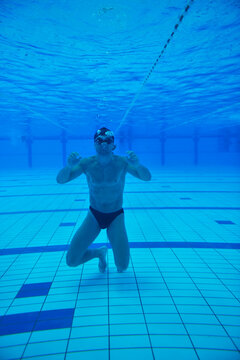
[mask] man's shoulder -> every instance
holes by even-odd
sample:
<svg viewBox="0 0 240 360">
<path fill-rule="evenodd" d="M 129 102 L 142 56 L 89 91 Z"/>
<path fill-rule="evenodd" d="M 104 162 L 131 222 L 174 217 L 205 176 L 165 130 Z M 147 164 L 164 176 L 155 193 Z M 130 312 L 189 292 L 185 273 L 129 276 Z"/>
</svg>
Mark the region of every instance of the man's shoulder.
<svg viewBox="0 0 240 360">
<path fill-rule="evenodd" d="M 115 155 L 113 156 L 117 159 L 116 160 L 124 162 L 125 161 L 125 157 L 123 156 L 117 155 Z"/>
<path fill-rule="evenodd" d="M 85 158 L 84 159 L 86 163 L 91 163 L 95 161 L 96 161 L 96 155 L 92 155 L 94 156 L 90 156 Z"/>
<path fill-rule="evenodd" d="M 96 162 L 96 156 L 89 156 L 91 157 L 86 157 L 81 159 L 79 163 L 83 169 L 84 170 L 86 170 L 88 166 L 92 164 L 95 160 Z"/>
<path fill-rule="evenodd" d="M 127 162 L 126 157 L 117 155 L 114 155 L 115 160 L 118 164 L 123 166 L 125 167 L 127 166 Z"/>
</svg>

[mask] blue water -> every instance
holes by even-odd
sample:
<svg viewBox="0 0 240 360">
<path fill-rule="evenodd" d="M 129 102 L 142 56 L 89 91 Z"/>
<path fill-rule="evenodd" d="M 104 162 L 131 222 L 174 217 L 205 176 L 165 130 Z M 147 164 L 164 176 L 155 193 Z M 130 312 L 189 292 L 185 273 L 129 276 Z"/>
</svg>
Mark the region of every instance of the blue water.
<svg viewBox="0 0 240 360">
<path fill-rule="evenodd" d="M 16 156 L 18 166 L 28 166 L 26 140 L 33 139 L 33 166 L 52 166 L 57 164 L 61 150 L 59 140 L 60 136 L 92 139 L 94 132 L 101 126 L 106 126 L 114 130 L 118 129 L 127 111 L 131 108 L 117 134 L 128 144 L 122 148 L 118 146 L 120 152 L 129 146 L 128 140 L 133 141 L 139 138 L 148 138 L 146 153 L 149 141 L 152 147 L 148 150 L 152 154 L 161 153 L 160 136 L 167 137 L 165 152 L 183 152 L 187 162 L 193 164 L 191 154 L 194 150 L 192 135 L 200 135 L 199 152 L 231 152 L 230 156 L 223 153 L 225 163 L 236 163 L 239 150 L 239 106 L 240 9 L 238 1 L 190 1 L 190 9 L 186 12 L 187 1 L 180 0 L 170 3 L 166 1 L 133 1 L 129 2 L 109 1 L 58 1 L 57 5 L 51 0 L 40 1 L 24 1 L 2 1 L 0 5 L 1 92 L 0 107 L 1 139 L 1 150 L 4 166 L 13 166 L 13 161 L 5 158 L 12 153 Z M 148 75 L 179 20 L 182 13 L 183 19 L 162 56 L 146 81 Z M 85 153 L 94 150 L 90 142 L 83 145 Z M 182 135 L 191 138 L 171 141 L 170 137 Z M 77 146 L 69 141 L 67 151 Z M 216 136 L 231 135 L 217 141 Z M 130 106 L 137 93 L 137 97 L 133 107 Z M 48 157 L 43 151 L 48 146 Z M 208 135 L 214 136 L 205 142 Z"/>
<path fill-rule="evenodd" d="M 118 360 L 122 359 L 157 360 L 179 359 L 190 360 L 240 360 L 240 274 L 240 215 L 240 102 L 239 76 L 240 72 L 240 5 L 238 0 L 117 1 L 41 0 L 1 0 L 0 5 L 0 164 L 0 360 L 65 360 Z M 65 184 L 56 184 L 56 176 L 73 150 L 83 157 L 94 155 L 93 135 L 103 125 L 115 132 L 116 154 L 124 156 L 129 149 L 135 152 L 141 164 L 148 168 L 152 175 L 151 181 L 143 181 L 127 173 L 123 204 L 126 228 L 130 247 L 129 269 L 122 273 L 117 273 L 112 250 L 104 229 L 92 245 L 92 249 L 108 245 L 107 268 L 104 274 L 99 273 L 96 258 L 73 269 L 66 265 L 66 254 L 73 236 L 83 222 L 89 207 L 89 194 L 85 175 Z"/>
</svg>

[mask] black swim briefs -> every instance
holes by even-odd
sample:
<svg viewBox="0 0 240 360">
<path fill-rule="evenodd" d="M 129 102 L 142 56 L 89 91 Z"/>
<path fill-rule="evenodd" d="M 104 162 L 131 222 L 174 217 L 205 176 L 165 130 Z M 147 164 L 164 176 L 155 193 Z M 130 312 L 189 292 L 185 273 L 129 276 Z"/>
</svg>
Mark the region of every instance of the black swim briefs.
<svg viewBox="0 0 240 360">
<path fill-rule="evenodd" d="M 96 219 L 101 229 L 104 229 L 109 227 L 109 226 L 116 217 L 122 213 L 124 213 L 124 212 L 123 208 L 115 212 L 109 213 L 104 213 L 92 208 L 90 205 L 90 209 L 92 213 Z"/>
</svg>

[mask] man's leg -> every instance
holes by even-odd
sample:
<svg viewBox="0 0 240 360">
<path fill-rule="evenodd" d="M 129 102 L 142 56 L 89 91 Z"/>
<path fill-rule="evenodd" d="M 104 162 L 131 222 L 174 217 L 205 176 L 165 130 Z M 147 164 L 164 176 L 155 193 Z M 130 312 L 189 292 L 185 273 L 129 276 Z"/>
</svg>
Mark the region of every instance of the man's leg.
<svg viewBox="0 0 240 360">
<path fill-rule="evenodd" d="M 68 266 L 75 267 L 97 257 L 99 258 L 99 265 L 101 265 L 100 271 L 104 273 L 103 269 L 106 262 L 105 258 L 106 256 L 106 248 L 102 247 L 97 249 L 87 249 L 96 238 L 101 230 L 96 220 L 90 210 L 87 215 L 82 224 L 75 234 L 72 240 L 68 251 L 66 257 L 66 262 Z"/>
<path fill-rule="evenodd" d="M 127 269 L 129 262 L 129 257 L 130 255 L 128 239 L 125 226 L 124 219 L 124 213 L 122 213 L 116 217 L 110 225 L 107 230 L 107 234 L 113 250 L 114 258 L 115 262 L 118 272 L 121 272 Z"/>
</svg>

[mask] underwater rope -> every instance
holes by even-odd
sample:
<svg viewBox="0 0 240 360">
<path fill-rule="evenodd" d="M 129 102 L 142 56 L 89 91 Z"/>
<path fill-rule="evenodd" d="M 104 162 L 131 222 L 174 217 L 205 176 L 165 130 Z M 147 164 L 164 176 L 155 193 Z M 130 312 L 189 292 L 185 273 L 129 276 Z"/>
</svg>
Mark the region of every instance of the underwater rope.
<svg viewBox="0 0 240 360">
<path fill-rule="evenodd" d="M 153 64 L 150 70 L 142 83 L 139 88 L 128 108 L 125 113 L 120 123 L 114 132 L 117 133 L 117 132 L 123 124 L 125 121 L 129 113 L 133 107 L 142 89 L 148 80 L 157 64 L 161 57 L 165 51 L 172 38 L 179 26 L 194 0 L 190 0 L 190 1 L 187 6 L 186 6 L 184 11 L 180 17 L 178 22 L 175 24 L 174 29 L 166 42 L 161 52 L 154 63 Z"/>
</svg>

